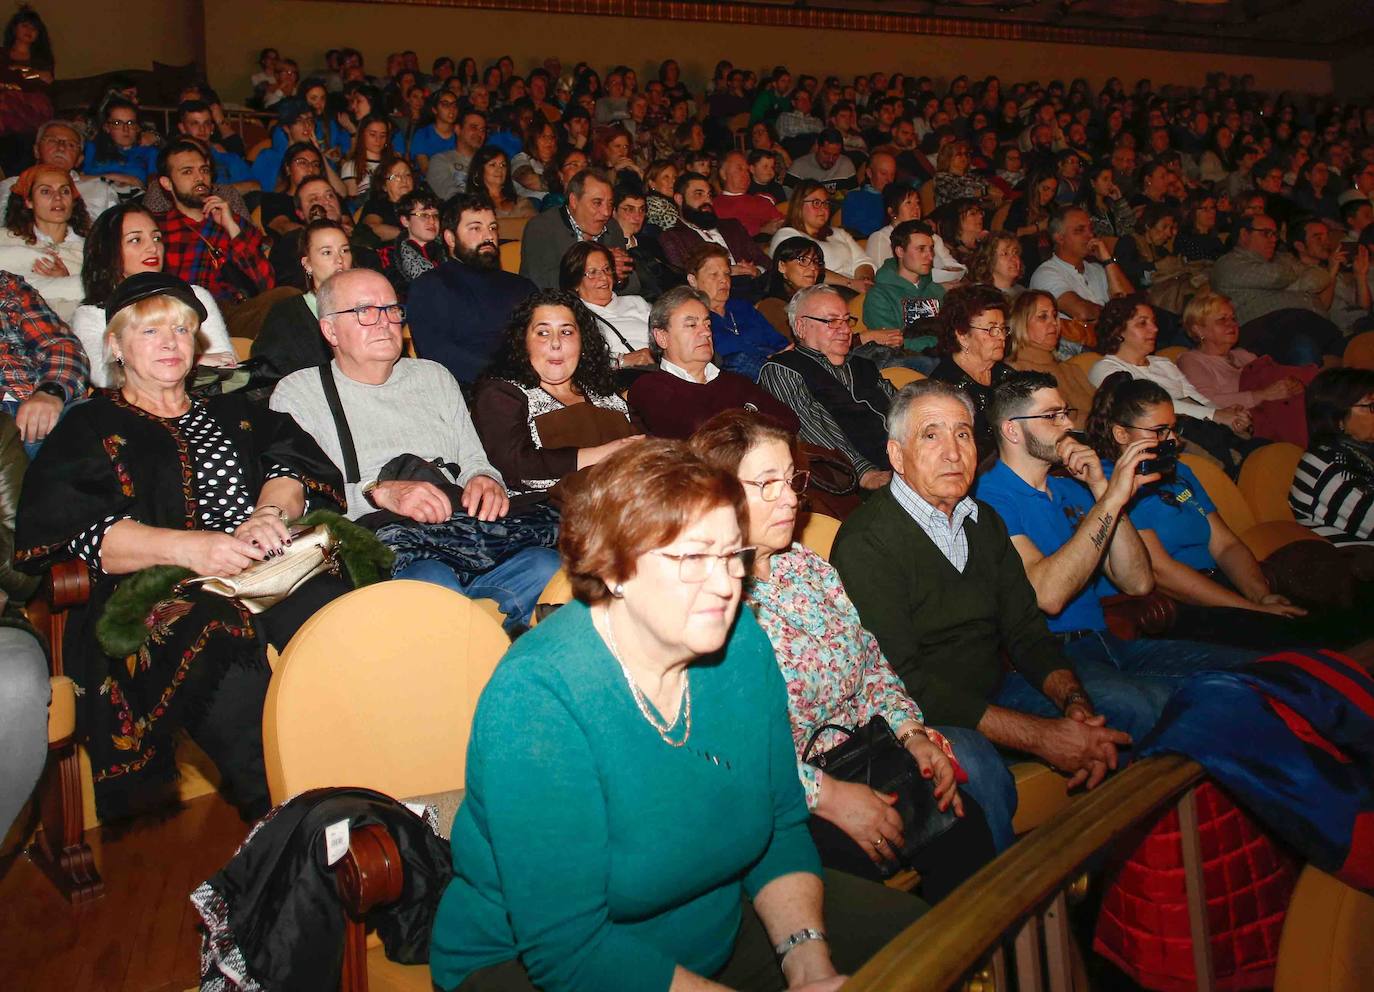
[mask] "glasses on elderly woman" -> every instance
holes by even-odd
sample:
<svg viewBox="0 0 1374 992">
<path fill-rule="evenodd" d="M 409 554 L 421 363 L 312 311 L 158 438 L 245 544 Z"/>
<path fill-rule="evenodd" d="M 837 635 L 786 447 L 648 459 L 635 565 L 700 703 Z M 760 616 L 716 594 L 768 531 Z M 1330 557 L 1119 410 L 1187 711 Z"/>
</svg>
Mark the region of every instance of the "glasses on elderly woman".
<svg viewBox="0 0 1374 992">
<path fill-rule="evenodd" d="M 986 326 L 974 325 L 970 324 L 970 330 L 980 331 L 993 337 L 1006 337 L 1009 332 L 1009 325 L 1005 324 L 991 324 Z"/>
<path fill-rule="evenodd" d="M 805 491 L 809 482 L 810 472 L 806 470 L 800 470 L 793 472 L 790 476 L 767 480 L 740 480 L 742 484 L 758 488 L 762 501 L 773 502 L 780 498 L 784 486 L 788 487 L 795 493 L 799 495 Z"/>
<path fill-rule="evenodd" d="M 691 553 L 679 554 L 656 550 L 651 553 L 678 563 L 680 580 L 685 583 L 694 584 L 705 582 L 713 573 L 718 562 L 724 560 L 728 576 L 741 580 L 751 571 L 756 548 L 751 546 L 722 554 L 702 553 Z"/>
</svg>

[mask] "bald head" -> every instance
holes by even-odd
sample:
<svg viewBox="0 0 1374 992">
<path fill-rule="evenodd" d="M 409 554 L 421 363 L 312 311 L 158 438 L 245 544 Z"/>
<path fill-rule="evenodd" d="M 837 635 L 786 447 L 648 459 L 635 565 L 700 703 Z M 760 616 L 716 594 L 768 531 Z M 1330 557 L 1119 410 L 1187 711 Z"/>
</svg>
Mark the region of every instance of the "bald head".
<svg viewBox="0 0 1374 992">
<path fill-rule="evenodd" d="M 887 152 L 875 151 L 868 162 L 868 176 L 870 185 L 876 190 L 880 192 L 895 179 L 897 166 L 895 157 Z"/>
<path fill-rule="evenodd" d="M 335 273 L 319 287 L 318 294 L 321 333 L 333 350 L 342 372 L 355 380 L 377 384 L 385 381 L 401 354 L 402 344 L 403 308 L 398 307 L 394 287 L 384 276 L 372 270 L 359 268 Z"/>
</svg>

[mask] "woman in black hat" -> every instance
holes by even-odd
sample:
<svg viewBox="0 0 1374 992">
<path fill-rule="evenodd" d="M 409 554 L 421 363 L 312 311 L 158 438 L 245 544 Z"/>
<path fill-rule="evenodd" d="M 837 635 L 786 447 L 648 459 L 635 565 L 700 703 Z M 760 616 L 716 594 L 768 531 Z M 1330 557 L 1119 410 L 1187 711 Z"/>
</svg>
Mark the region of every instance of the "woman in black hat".
<svg viewBox="0 0 1374 992">
<path fill-rule="evenodd" d="M 188 574 L 230 576 L 279 553 L 289 541 L 288 522 L 313 507 L 342 508 L 342 481 L 330 460 L 291 418 L 249 403 L 238 394 L 193 401 L 185 385 L 195 361 L 197 333 L 208 312 L 187 283 L 162 272 L 140 272 L 122 281 L 104 305 L 108 320 L 103 348 L 114 360 L 116 386 L 68 409 L 30 468 L 19 507 L 16 562 L 35 573 L 59 561 L 78 558 L 90 571 L 91 599 L 72 611 L 64 643 L 67 672 L 79 685 L 78 727 L 91 758 L 97 806 L 104 820 L 147 809 L 174 790 L 174 732 L 184 728 L 218 766 L 225 790 L 246 818 L 261 814 L 268 806 L 260 727 L 267 682 L 266 643 L 279 648 L 318 607 L 347 589 L 345 582 L 327 574 L 312 580 L 278 605 L 254 616 L 237 600 L 175 589 L 172 582 Z M 126 613 L 105 609 L 118 590 Z"/>
</svg>

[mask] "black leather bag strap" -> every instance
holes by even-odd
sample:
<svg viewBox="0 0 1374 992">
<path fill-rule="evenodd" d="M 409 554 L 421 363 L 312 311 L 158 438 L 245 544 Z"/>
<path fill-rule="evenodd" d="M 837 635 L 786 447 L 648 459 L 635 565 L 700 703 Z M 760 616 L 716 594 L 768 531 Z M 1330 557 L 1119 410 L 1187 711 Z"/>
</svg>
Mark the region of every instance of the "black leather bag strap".
<svg viewBox="0 0 1374 992">
<path fill-rule="evenodd" d="M 353 439 L 341 401 L 330 363 L 326 363 L 317 367 L 322 389 L 332 415 L 339 440 L 345 471 L 345 482 L 352 484 L 360 482 L 360 471 Z"/>
<path fill-rule="evenodd" d="M 636 350 L 613 324 L 608 319 L 594 312 L 592 314 L 597 323 L 610 330 L 612 334 L 616 337 L 625 348 L 627 353 Z"/>
</svg>

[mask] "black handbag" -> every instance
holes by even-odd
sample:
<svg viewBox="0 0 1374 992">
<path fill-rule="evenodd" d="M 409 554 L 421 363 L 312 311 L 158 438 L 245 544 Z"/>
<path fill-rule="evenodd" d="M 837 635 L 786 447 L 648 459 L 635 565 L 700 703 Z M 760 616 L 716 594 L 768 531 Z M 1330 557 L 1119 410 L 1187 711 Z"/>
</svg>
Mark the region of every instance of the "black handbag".
<svg viewBox="0 0 1374 992">
<path fill-rule="evenodd" d="M 894 851 L 901 866 L 910 868 L 910 860 L 918 851 L 952 827 L 958 820 L 952 805 L 944 812 L 940 811 L 934 795 L 934 784 L 923 777 L 915 758 L 898 741 L 884 718 L 876 716 L 865 725 L 854 729 L 826 723 L 813 732 L 803 753 L 803 761 L 842 781 L 865 784 L 875 791 L 897 795 L 896 810 L 902 818 L 904 843 L 900 851 Z M 839 731 L 849 736 L 841 743 L 812 757 L 812 752 L 821 733 L 827 729 Z"/>
</svg>

